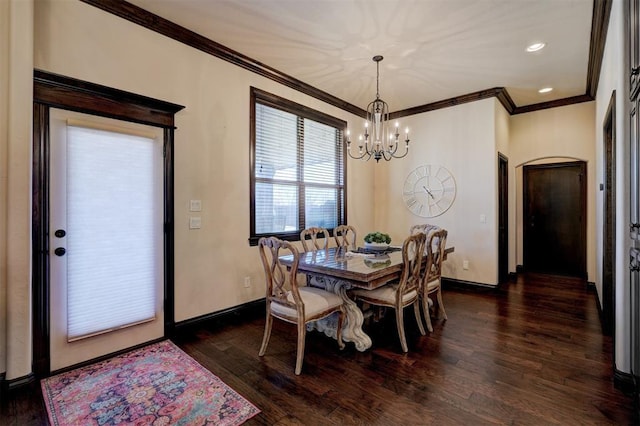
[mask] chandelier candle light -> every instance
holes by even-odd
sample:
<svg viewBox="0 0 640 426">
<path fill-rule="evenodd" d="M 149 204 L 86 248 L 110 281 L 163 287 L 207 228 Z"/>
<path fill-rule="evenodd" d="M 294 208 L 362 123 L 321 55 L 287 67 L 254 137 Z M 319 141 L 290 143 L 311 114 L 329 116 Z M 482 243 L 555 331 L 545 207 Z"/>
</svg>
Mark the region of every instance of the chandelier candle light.
<svg viewBox="0 0 640 426">
<path fill-rule="evenodd" d="M 359 151 L 358 155 L 353 155 L 351 149 L 350 130 L 346 132 L 347 151 L 350 157 L 357 159 L 363 158 L 367 161 L 372 157 L 378 162 L 383 157 L 387 162 L 393 158 L 401 158 L 407 155 L 409 148 L 409 132 L 408 127 L 405 131 L 405 149 L 403 155 L 397 155 L 400 134 L 399 129 L 399 123 L 395 122 L 395 127 L 393 131 L 388 130 L 390 118 L 388 104 L 380 98 L 379 91 L 379 63 L 383 60 L 383 56 L 378 55 L 373 57 L 373 61 L 376 62 L 377 71 L 376 88 L 376 99 L 370 103 L 367 108 L 367 115 L 365 124 L 364 135 L 360 135 L 358 145 Z"/>
</svg>

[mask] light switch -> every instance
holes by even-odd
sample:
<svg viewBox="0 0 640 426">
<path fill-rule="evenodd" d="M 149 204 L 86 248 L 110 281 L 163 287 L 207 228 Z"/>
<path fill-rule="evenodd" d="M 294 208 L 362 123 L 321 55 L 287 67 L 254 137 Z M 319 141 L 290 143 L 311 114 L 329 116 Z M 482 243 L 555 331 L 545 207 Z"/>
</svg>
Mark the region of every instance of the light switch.
<svg viewBox="0 0 640 426">
<path fill-rule="evenodd" d="M 200 200 L 190 200 L 190 211 L 194 212 L 198 212 L 202 210 L 202 201 Z"/>
<path fill-rule="evenodd" d="M 190 217 L 189 226 L 190 229 L 200 229 L 201 227 L 201 217 Z"/>
<path fill-rule="evenodd" d="M 480 223 L 486 223 L 486 216 L 485 214 L 481 214 L 480 217 Z"/>
</svg>

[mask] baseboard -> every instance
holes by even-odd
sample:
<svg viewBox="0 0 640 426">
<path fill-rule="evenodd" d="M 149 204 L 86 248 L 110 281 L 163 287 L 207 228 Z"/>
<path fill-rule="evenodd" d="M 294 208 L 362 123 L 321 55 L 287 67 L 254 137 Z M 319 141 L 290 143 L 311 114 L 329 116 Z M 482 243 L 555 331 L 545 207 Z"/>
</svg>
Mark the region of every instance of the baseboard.
<svg viewBox="0 0 640 426">
<path fill-rule="evenodd" d="M 598 313 L 599 320 L 602 325 L 602 321 L 603 315 L 602 310 L 599 298 L 599 296 L 595 288 L 595 283 L 593 283 L 587 282 L 587 291 L 592 293 L 596 302 L 596 305 Z M 593 286 L 590 285 L 593 284 Z"/>
<path fill-rule="evenodd" d="M 603 335 L 607 336 L 611 336 L 613 331 L 613 325 L 609 325 L 609 327 L 605 324 L 604 317 L 599 296 L 595 286 L 595 283 L 591 282 L 586 282 L 586 290 L 593 294 L 595 301 L 598 314 L 598 319 L 600 323 Z"/>
<path fill-rule="evenodd" d="M 442 284 L 443 288 L 453 289 L 470 290 L 483 292 L 486 291 L 494 291 L 500 287 L 497 285 L 493 285 L 450 278 L 442 277 Z"/>
<path fill-rule="evenodd" d="M 622 392 L 627 395 L 634 395 L 636 392 L 636 388 L 634 379 L 632 374 L 624 372 L 618 370 L 614 366 L 614 372 L 613 377 L 614 387 Z"/>
<path fill-rule="evenodd" d="M 265 315 L 265 299 L 262 298 L 257 300 L 223 310 L 203 315 L 175 323 L 175 329 L 176 333 L 190 329 L 200 327 L 205 324 L 209 325 L 227 323 L 232 322 L 243 321 L 249 318 L 257 318 Z"/>
<path fill-rule="evenodd" d="M 37 379 L 33 373 L 29 373 L 28 375 L 8 380 L 6 378 L 6 373 L 2 373 L 0 376 L 0 401 L 2 401 L 5 396 L 14 391 L 21 388 L 29 385 Z"/>
</svg>

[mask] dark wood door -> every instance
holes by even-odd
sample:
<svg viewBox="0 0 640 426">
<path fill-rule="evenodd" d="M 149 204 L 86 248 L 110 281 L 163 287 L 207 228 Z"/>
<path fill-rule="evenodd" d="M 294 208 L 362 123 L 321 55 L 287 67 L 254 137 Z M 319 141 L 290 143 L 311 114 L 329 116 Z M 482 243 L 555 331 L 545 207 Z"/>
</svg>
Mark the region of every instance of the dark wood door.
<svg viewBox="0 0 640 426">
<path fill-rule="evenodd" d="M 524 201 L 523 227 L 524 231 L 524 266 L 526 271 L 548 273 L 586 278 L 586 162 L 572 162 L 525 166 L 523 171 Z"/>
</svg>

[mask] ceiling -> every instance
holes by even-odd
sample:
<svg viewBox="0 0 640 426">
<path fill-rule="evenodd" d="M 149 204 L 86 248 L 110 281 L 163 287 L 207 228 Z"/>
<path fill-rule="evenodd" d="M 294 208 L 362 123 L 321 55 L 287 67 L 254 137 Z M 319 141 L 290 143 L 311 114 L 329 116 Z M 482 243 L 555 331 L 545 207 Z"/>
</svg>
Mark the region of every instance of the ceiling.
<svg viewBox="0 0 640 426">
<path fill-rule="evenodd" d="M 586 94 L 592 19 L 593 0 L 213 0 L 127 0 L 133 4 L 218 43 L 255 61 L 348 103 L 364 109 L 376 95 L 376 66 L 371 57 L 381 54 L 385 58 L 380 64 L 380 97 L 389 103 L 392 112 L 458 97 L 496 87 L 504 87 L 517 108 Z M 533 42 L 544 42 L 547 46 L 539 52 L 527 53 L 525 48 Z M 544 95 L 537 92 L 542 87 L 553 87 L 553 91 Z"/>
</svg>

